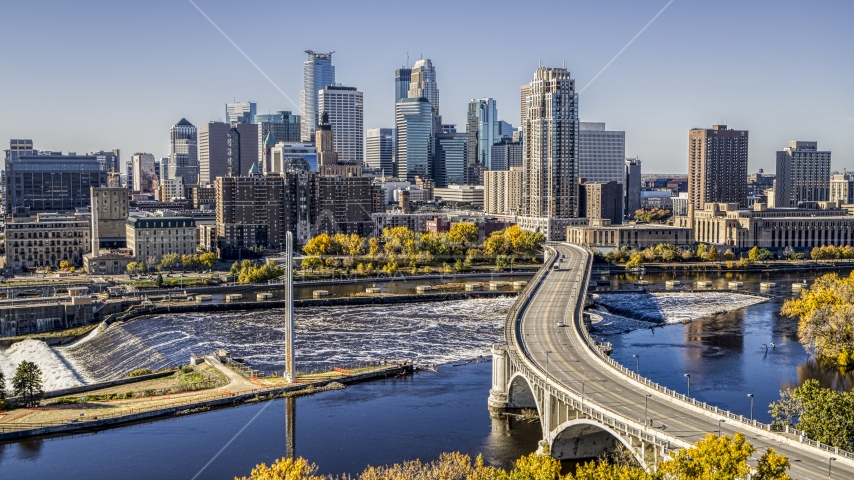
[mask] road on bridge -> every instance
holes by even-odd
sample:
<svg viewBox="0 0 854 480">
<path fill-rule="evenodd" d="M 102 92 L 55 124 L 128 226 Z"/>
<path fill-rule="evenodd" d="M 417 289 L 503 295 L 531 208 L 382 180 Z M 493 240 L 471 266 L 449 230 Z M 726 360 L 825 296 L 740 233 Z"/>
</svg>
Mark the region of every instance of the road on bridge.
<svg viewBox="0 0 854 480">
<path fill-rule="evenodd" d="M 604 366 L 573 325 L 578 291 L 587 277 L 581 273 L 587 268 L 587 253 L 579 247 L 561 244 L 552 246 L 560 257 L 559 270 L 550 269 L 525 311 L 517 331 L 519 342 L 529 358 L 543 370 L 550 379 L 581 395 L 584 400 L 624 417 L 643 422 L 648 419 L 653 421 L 653 428 L 664 429 L 660 432 L 693 444 L 709 434 L 718 434 L 719 422 L 698 412 L 687 405 L 669 398 L 663 393 L 645 389 L 613 368 Z M 730 436 L 737 431 L 742 432 L 757 450 L 755 459 L 771 446 L 779 453 L 788 457 L 791 464 L 790 474 L 794 479 L 815 480 L 828 478 L 828 457 L 791 445 L 780 443 L 780 435 L 768 433 L 764 435 L 741 429 L 739 424 L 731 420 L 721 425 L 722 433 Z M 841 462 L 832 462 L 833 478 L 854 478 L 854 468 Z"/>
</svg>

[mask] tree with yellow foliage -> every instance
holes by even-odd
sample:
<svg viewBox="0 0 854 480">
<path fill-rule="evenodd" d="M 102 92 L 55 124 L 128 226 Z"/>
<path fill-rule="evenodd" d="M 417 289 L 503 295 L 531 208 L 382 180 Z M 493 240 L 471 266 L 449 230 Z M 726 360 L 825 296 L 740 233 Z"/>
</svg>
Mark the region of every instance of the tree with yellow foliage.
<svg viewBox="0 0 854 480">
<path fill-rule="evenodd" d="M 311 256 L 324 256 L 329 254 L 332 248 L 332 238 L 328 235 L 324 233 L 315 236 L 310 239 L 303 248 L 304 254 Z"/>
<path fill-rule="evenodd" d="M 854 272 L 847 277 L 842 279 L 835 273 L 825 275 L 816 280 L 813 284 L 800 298 L 788 300 L 783 305 L 781 313 L 789 317 L 799 317 L 798 334 L 799 340 L 808 348 L 813 348 L 817 357 L 829 360 L 841 366 L 854 366 Z"/>
<path fill-rule="evenodd" d="M 263 463 L 257 466 L 252 471 L 250 477 L 235 478 L 235 480 L 326 480 L 326 478 L 317 474 L 317 466 L 300 457 L 296 459 L 290 458 L 283 458 L 278 460 L 269 467 Z"/>
</svg>

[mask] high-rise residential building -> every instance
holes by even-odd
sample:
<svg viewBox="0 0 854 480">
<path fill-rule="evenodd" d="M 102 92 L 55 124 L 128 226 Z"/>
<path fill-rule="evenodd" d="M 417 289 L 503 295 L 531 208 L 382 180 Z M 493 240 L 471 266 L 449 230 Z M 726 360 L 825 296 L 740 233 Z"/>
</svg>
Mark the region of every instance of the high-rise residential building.
<svg viewBox="0 0 854 480">
<path fill-rule="evenodd" d="M 182 177 L 182 181 L 186 185 L 198 184 L 199 180 L 199 167 L 197 145 L 197 130 L 195 126 L 185 119 L 183 117 L 178 123 L 171 127 L 170 132 L 170 147 L 168 179 L 173 179 L 177 177 Z"/>
<path fill-rule="evenodd" d="M 829 200 L 835 202 L 839 205 L 854 203 L 854 176 L 848 173 L 841 174 L 836 174 L 831 176 L 830 185 Z"/>
<path fill-rule="evenodd" d="M 817 142 L 807 141 L 790 141 L 789 146 L 778 152 L 776 156 L 775 203 L 776 208 L 787 207 L 797 207 L 800 202 L 811 201 L 825 201 L 829 200 L 831 151 L 818 151 Z"/>
<path fill-rule="evenodd" d="M 155 165 L 155 158 L 153 154 L 147 153 L 136 153 L 131 157 L 132 169 L 132 177 L 133 183 L 132 192 L 142 194 L 153 193 L 153 182 L 156 176 Z"/>
<path fill-rule="evenodd" d="M 395 94 L 395 104 L 404 98 L 408 98 L 408 92 L 410 87 L 412 70 L 413 69 L 405 67 L 395 70 L 395 82 L 394 86 Z"/>
<path fill-rule="evenodd" d="M 337 85 L 329 85 L 318 91 L 318 111 L 322 117 L 328 115 L 328 120 L 334 133 L 334 150 L 338 153 L 338 162 L 360 165 L 364 165 L 364 138 L 363 115 L 363 94 L 354 87 L 349 87 Z"/>
<path fill-rule="evenodd" d="M 606 182 L 585 182 L 580 185 L 579 196 L 579 215 L 590 220 L 601 220 L 606 219 L 610 221 L 610 224 L 621 224 L 623 217 L 623 184 L 614 181 Z"/>
<path fill-rule="evenodd" d="M 528 97 L 531 93 L 531 88 L 530 84 L 525 84 L 520 87 L 520 123 L 519 136 L 523 138 L 524 135 L 522 130 L 526 119 L 527 111 L 527 101 Z"/>
<path fill-rule="evenodd" d="M 623 181 L 625 194 L 624 201 L 624 213 L 627 219 L 634 214 L 637 210 L 641 208 L 641 188 L 642 184 L 641 167 L 641 161 L 637 158 L 626 158 Z"/>
<path fill-rule="evenodd" d="M 689 133 L 689 178 L 688 190 L 690 205 L 695 209 L 703 209 L 706 203 L 737 203 L 742 209 L 747 207 L 748 130 L 729 130 L 726 125 L 714 125 L 711 129 L 693 128 Z"/>
<path fill-rule="evenodd" d="M 490 98 L 471 100 L 469 103 L 466 130 L 469 138 L 468 165 L 479 165 L 488 170 L 494 169 L 492 163 L 492 146 L 501 139 L 497 108 L 495 100 Z"/>
<path fill-rule="evenodd" d="M 403 98 L 396 105 L 396 125 L 397 139 L 396 164 L 398 177 L 412 181 L 417 176 L 432 176 L 432 166 L 434 153 L 435 125 L 432 104 L 424 97 Z"/>
<path fill-rule="evenodd" d="M 258 131 L 259 159 L 264 159 L 264 148 L 268 135 L 271 134 L 275 143 L 286 142 L 292 142 L 299 143 L 301 140 L 301 116 L 292 114 L 290 111 L 279 111 L 272 114 L 255 114 L 255 121 L 258 125 Z"/>
<path fill-rule="evenodd" d="M 255 123 L 256 109 L 256 103 L 250 102 L 238 102 L 234 103 L 226 103 L 226 123 L 232 124 L 243 123 Z"/>
<path fill-rule="evenodd" d="M 32 140 L 16 140 L 10 142 L 10 149 L 5 151 L 4 186 L 5 190 L 4 201 L 6 214 L 19 207 L 29 208 L 31 212 L 54 212 L 88 208 L 90 204 L 89 188 L 107 186 L 107 169 L 95 156 L 46 151 L 32 150 Z"/>
<path fill-rule="evenodd" d="M 366 150 L 365 163 L 369 168 L 382 170 L 382 176 L 394 176 L 394 128 L 376 128 L 366 130 Z"/>
<path fill-rule="evenodd" d="M 579 138 L 578 98 L 575 91 L 575 85 L 568 69 L 539 67 L 536 71 L 533 81 L 524 89 L 530 92 L 523 101 L 526 108 L 523 124 L 523 158 L 524 178 L 522 211 L 525 216 L 551 219 L 572 218 L 578 216 L 578 166 Z"/>
<path fill-rule="evenodd" d="M 522 167 L 522 155 L 523 151 L 521 142 L 515 142 L 502 135 L 502 140 L 492 145 L 492 168 L 489 170 L 507 170 L 512 167 Z"/>
<path fill-rule="evenodd" d="M 436 135 L 436 148 L 432 172 L 432 177 L 437 188 L 446 188 L 451 184 L 466 184 L 466 178 L 469 142 L 469 136 L 465 133 L 456 133 L 455 128 L 445 128 L 446 131 L 454 130 L 448 133 L 440 133 Z M 453 127 L 451 124 L 445 127 Z"/>
<path fill-rule="evenodd" d="M 310 142 L 314 140 L 315 132 L 320 119 L 318 107 L 318 92 L 326 87 L 335 83 L 335 68 L 332 64 L 331 59 L 334 52 L 318 53 L 307 49 L 308 58 L 304 63 L 304 87 L 301 91 L 300 105 L 302 113 L 301 120 L 302 125 L 301 132 L 301 142 Z"/>
<path fill-rule="evenodd" d="M 258 132 L 259 124 L 245 123 L 230 124 L 221 122 L 210 122 L 200 126 L 198 137 L 199 165 L 199 185 L 212 185 L 216 177 L 233 175 L 234 176 L 247 175 L 251 167 L 259 160 L 258 153 Z"/>
<path fill-rule="evenodd" d="M 523 170 L 522 166 L 514 166 L 506 170 L 493 170 L 484 172 L 484 212 L 489 214 L 508 215 L 515 215 L 520 212 L 522 200 Z"/>
</svg>

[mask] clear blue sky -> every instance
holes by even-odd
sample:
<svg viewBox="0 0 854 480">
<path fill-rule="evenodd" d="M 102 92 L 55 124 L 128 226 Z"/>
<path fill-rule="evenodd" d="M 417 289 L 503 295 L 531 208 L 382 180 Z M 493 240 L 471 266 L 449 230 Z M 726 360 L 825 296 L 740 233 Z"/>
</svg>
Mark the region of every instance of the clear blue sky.
<svg viewBox="0 0 854 480">
<path fill-rule="evenodd" d="M 677 0 L 579 97 L 582 121 L 605 121 L 609 129 L 626 130 L 626 155 L 642 158 L 645 172 L 686 172 L 688 129 L 722 123 L 750 131 L 749 171 L 774 170 L 774 154 L 791 140 L 814 140 L 833 153 L 833 169 L 854 168 L 854 28 L 854 2 L 714 1 Z M 464 127 L 468 99 L 490 96 L 497 100 L 500 118 L 519 125 L 519 85 L 529 82 L 540 58 L 545 66 L 560 66 L 564 59 L 581 89 L 668 1 L 636 1 L 364 1 L 194 0 L 298 105 L 305 49 L 334 52 L 337 80 L 365 92 L 365 128 L 393 126 L 393 70 L 423 55 L 436 65 L 444 122 Z M 297 111 L 187 0 L 111 1 L 5 1 L 0 9 L 0 143 L 12 138 L 33 138 L 36 148 L 80 152 L 120 147 L 124 161 L 138 150 L 166 156 L 169 127 L 183 117 L 197 125 L 224 117 L 224 104 L 233 99 L 257 102 L 259 114 L 282 109 Z"/>
</svg>

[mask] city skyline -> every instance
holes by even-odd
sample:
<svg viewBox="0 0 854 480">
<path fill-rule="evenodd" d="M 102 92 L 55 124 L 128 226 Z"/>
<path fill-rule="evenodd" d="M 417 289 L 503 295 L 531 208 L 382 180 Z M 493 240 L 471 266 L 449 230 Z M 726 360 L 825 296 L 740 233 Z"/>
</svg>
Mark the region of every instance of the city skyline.
<svg viewBox="0 0 854 480">
<path fill-rule="evenodd" d="M 518 125 L 518 90 L 538 64 L 554 67 L 565 64 L 582 89 L 667 2 L 577 6 L 542 1 L 537 5 L 559 16 L 572 10 L 578 20 L 564 40 L 547 45 L 525 37 L 511 38 L 476 57 L 458 46 L 471 42 L 476 31 L 454 27 L 465 23 L 465 14 L 448 19 L 442 43 L 414 37 L 400 43 L 390 25 L 401 24 L 415 12 L 414 7 L 387 9 L 376 18 L 366 13 L 381 6 L 336 5 L 342 13 L 319 30 L 310 22 L 290 22 L 289 31 L 301 41 L 287 48 L 257 40 L 257 31 L 275 27 L 276 17 L 311 18 L 308 6 L 259 2 L 250 9 L 226 2 L 195 2 L 297 105 L 285 98 L 188 2 L 155 2 L 140 6 L 92 2 L 78 7 L 49 1 L 9 5 L 7 18 L 39 18 L 39 26 L 52 32 L 24 43 L 17 41 L 30 27 L 25 21 L 7 25 L 0 32 L 3 56 L 11 61 L 13 53 L 19 74 L 4 78 L 0 98 L 7 107 L 0 116 L 0 131 L 7 138 L 32 138 L 41 149 L 82 152 L 118 148 L 127 153 L 150 152 L 158 158 L 168 155 L 168 127 L 184 117 L 195 125 L 223 119 L 223 103 L 256 102 L 259 114 L 284 110 L 298 112 L 306 49 L 335 52 L 336 80 L 365 92 L 365 129 L 394 127 L 394 71 L 421 58 L 431 58 L 442 86 L 442 122 L 464 126 L 469 99 L 495 97 L 500 119 Z M 806 6 L 793 3 L 739 6 L 736 18 L 726 14 L 738 4 L 698 5 L 675 1 L 580 95 L 580 120 L 607 123 L 611 129 L 626 131 L 626 156 L 642 158 L 646 172 L 687 172 L 686 130 L 720 123 L 751 131 L 749 171 L 774 171 L 775 151 L 792 140 L 816 141 L 834 153 L 832 169 L 840 171 L 854 161 L 854 139 L 848 134 L 854 125 L 854 100 L 845 95 L 844 78 L 850 78 L 854 66 L 844 61 L 853 38 L 843 23 L 854 7 L 840 2 Z M 172 38 L 118 35 L 106 42 L 98 29 L 78 29 L 92 22 L 122 26 L 121 30 L 179 27 L 192 46 L 192 54 L 168 46 Z M 533 25 L 525 17 L 501 14 L 513 7 L 508 2 L 484 13 L 495 31 L 520 32 Z M 474 13 L 474 7 L 439 2 L 436 7 Z M 62 76 L 38 74 L 45 65 L 64 72 Z M 161 73 L 183 62 L 187 72 Z M 796 17 L 800 28 L 778 31 Z M 92 73 L 99 63 L 109 68 L 109 75 Z M 53 121 L 45 125 L 45 110 L 51 110 Z M 796 67 L 805 58 L 811 59 L 809 68 Z M 781 65 L 792 65 L 780 76 Z M 817 27 L 824 35 L 815 39 Z"/>
</svg>

